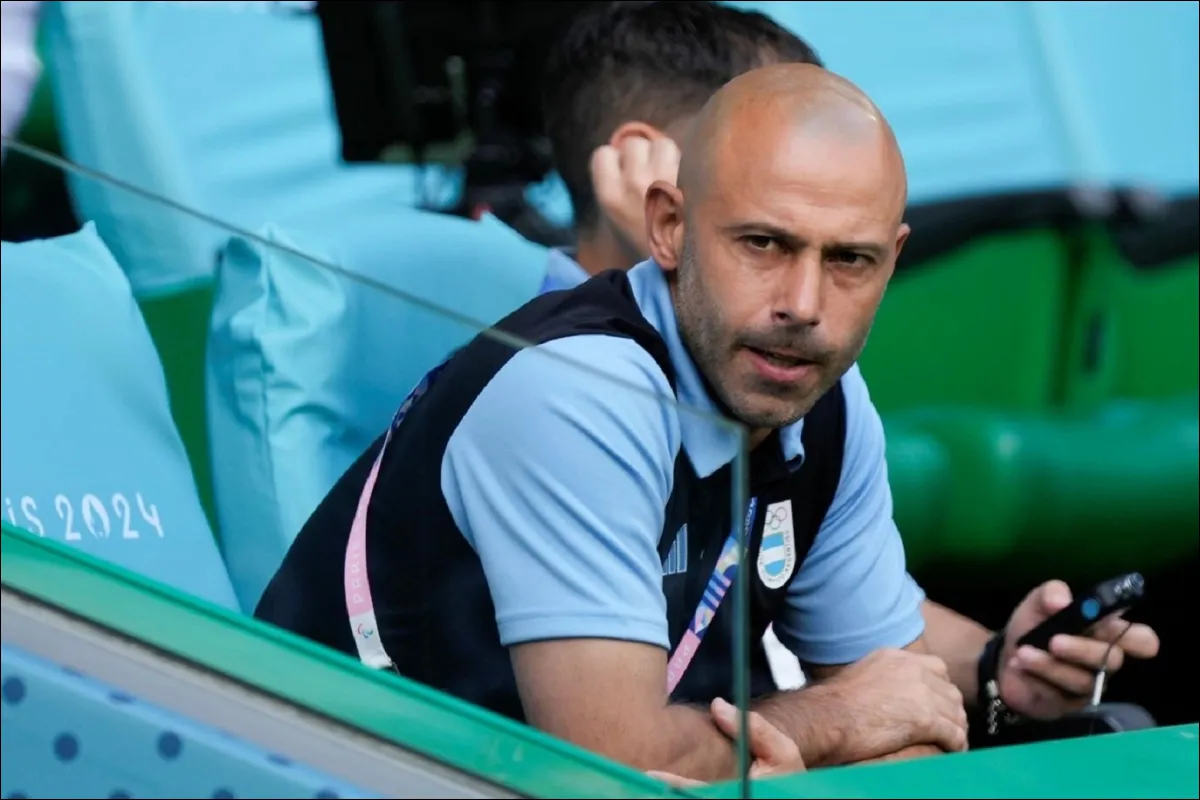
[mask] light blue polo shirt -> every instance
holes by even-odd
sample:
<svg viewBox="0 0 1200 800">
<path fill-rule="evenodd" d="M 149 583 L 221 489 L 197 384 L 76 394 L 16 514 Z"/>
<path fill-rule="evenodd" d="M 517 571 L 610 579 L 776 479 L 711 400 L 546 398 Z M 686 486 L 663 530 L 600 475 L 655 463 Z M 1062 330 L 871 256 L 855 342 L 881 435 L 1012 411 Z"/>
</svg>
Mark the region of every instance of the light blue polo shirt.
<svg viewBox="0 0 1200 800">
<path fill-rule="evenodd" d="M 555 290 L 572 288 L 587 280 L 590 276 L 568 251 L 556 248 L 552 248 L 548 253 L 545 278 L 538 293 L 544 293 Z"/>
<path fill-rule="evenodd" d="M 672 487 L 675 459 L 681 447 L 701 478 L 735 459 L 741 445 L 733 430 L 660 399 L 673 397 L 666 377 L 650 355 L 630 339 L 596 335 L 560 339 L 518 352 L 481 392 L 450 439 L 441 466 L 442 491 L 455 522 L 480 557 L 492 593 L 501 640 L 506 645 L 555 638 L 612 638 L 669 646 L 663 576 L 658 544 Z M 803 662 L 820 665 L 851 663 L 880 648 L 908 646 L 923 633 L 922 592 L 906 571 L 902 542 L 893 520 L 882 425 L 857 366 L 844 377 L 847 429 L 840 487 L 809 553 L 790 585 L 785 611 L 773 622 L 776 635 Z M 645 261 L 628 272 L 638 308 L 665 340 L 674 367 L 679 404 L 716 414 L 716 408 L 680 339 L 665 277 L 655 263 Z M 802 421 L 780 431 L 785 458 L 797 467 L 802 461 Z"/>
</svg>

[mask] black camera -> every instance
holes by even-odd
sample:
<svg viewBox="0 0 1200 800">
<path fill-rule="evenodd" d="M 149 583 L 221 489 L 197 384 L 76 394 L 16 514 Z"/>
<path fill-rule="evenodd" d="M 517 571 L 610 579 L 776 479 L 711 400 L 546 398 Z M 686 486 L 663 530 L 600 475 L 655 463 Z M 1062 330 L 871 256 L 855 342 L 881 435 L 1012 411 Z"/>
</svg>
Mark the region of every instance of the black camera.
<svg viewBox="0 0 1200 800">
<path fill-rule="evenodd" d="M 524 200 L 525 187 L 544 178 L 552 168 L 551 150 L 544 129 L 541 102 L 542 69 L 551 46 L 572 18 L 595 2 L 547 2 L 468 0 L 450 3 L 425 0 L 375 0 L 371 2 L 320 2 L 316 3 L 341 137 L 342 158 L 348 162 L 448 163 L 465 165 L 465 191 L 456 213 L 476 217 L 488 210 L 532 239 L 551 245 L 567 243 L 568 232 L 554 230 Z"/>
</svg>

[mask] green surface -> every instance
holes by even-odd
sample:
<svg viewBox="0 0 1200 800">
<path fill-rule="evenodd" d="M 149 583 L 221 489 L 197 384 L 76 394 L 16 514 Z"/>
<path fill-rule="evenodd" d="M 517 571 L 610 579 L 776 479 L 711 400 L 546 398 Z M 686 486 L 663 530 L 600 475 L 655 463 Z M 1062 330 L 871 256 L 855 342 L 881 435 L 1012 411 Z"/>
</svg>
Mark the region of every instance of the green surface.
<svg viewBox="0 0 1200 800">
<path fill-rule="evenodd" d="M 468 772 L 537 798 L 624 798 L 677 797 L 683 794 L 639 773 L 392 674 L 369 670 L 354 660 L 274 628 L 187 597 L 164 586 L 4 524 L 0 540 L 0 568 L 3 584 L 252 686 Z"/>
<path fill-rule="evenodd" d="M 896 514 L 912 569 L 976 567 L 1001 570 L 1015 577 L 1026 569 L 1039 576 L 1049 565 L 1063 579 L 1084 578 L 1131 569 L 1148 570 L 1195 557 L 1200 516 L 1200 496 L 1195 489 L 1200 478 L 1200 432 L 1196 394 L 1171 401 L 1112 402 L 1095 412 L 1059 415 L 1014 413 L 964 408 L 928 408 L 887 419 L 889 473 L 896 496 Z M 905 483 L 920 484 L 916 489 L 905 489 Z"/>
<path fill-rule="evenodd" d="M 1112 398 L 1168 399 L 1200 390 L 1200 265 L 1196 255 L 1142 270 L 1128 264 L 1107 232 L 1095 226 L 1081 231 L 1076 248 L 1083 256 L 1073 269 L 1067 340 L 1064 353 L 1064 403 L 1075 408 L 1093 408 Z"/>
<path fill-rule="evenodd" d="M 1196 798 L 1198 794 L 1198 727 L 1193 725 L 985 750 L 964 754 L 841 769 L 817 770 L 801 775 L 755 783 L 752 793 L 757 798 Z M 711 797 L 737 797 L 737 784 L 708 787 L 698 793 Z"/>
<path fill-rule="evenodd" d="M 1115 320 L 1114 307 L 1126 265 L 1118 258 L 1107 233 L 1100 226 L 1086 225 L 1063 235 L 1069 256 L 1064 262 L 1067 273 L 1067 293 L 1064 303 L 1064 324 L 1055 396 L 1062 407 L 1082 411 L 1096 408 L 1112 397 L 1117 365 L 1118 327 Z"/>
<path fill-rule="evenodd" d="M 1196 486 L 1200 473 L 1196 391 L 1200 360 L 1196 257 L 1150 270 L 1138 270 L 1126 263 L 1103 228 L 1085 224 L 1071 231 L 1029 230 L 985 236 L 940 258 L 896 274 L 861 361 L 875 403 L 883 413 L 888 442 L 887 457 L 897 523 L 904 537 L 909 564 L 917 572 L 983 566 L 1023 579 L 1025 571 L 1040 576 L 1048 559 L 1059 576 L 1087 578 L 1136 566 L 1147 569 L 1195 556 L 1200 515 Z"/>
<path fill-rule="evenodd" d="M 169 395 L 172 415 L 188 455 L 201 504 L 215 534 L 219 537 L 207 427 L 205 381 L 205 355 L 214 290 L 211 282 L 158 296 L 139 298 L 138 302 L 162 364 Z"/>
<path fill-rule="evenodd" d="M 931 262 L 898 273 L 890 285 L 860 363 L 876 406 L 883 412 L 932 403 L 1025 410 L 1045 409 L 1053 402 L 1057 385 L 1067 280 L 1063 240 L 1052 230 L 1036 230 L 985 237 Z"/>
<path fill-rule="evenodd" d="M 1200 381 L 1200 263 L 1195 256 L 1154 270 L 1140 271 L 1130 268 L 1122 273 L 1118 287 L 1114 312 L 1117 337 L 1114 393 L 1118 396 L 1138 398 L 1161 398 L 1196 392 Z"/>
</svg>

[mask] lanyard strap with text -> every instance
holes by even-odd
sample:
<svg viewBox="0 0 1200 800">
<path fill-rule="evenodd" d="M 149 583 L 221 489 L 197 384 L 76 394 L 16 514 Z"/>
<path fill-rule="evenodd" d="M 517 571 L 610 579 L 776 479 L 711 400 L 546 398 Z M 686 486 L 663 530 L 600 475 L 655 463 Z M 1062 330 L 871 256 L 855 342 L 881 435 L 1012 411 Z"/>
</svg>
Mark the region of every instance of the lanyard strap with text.
<svg viewBox="0 0 1200 800">
<path fill-rule="evenodd" d="M 379 632 L 368 577 L 366 559 L 366 533 L 368 510 L 384 455 L 394 433 L 399 427 L 414 403 L 426 392 L 444 364 L 430 371 L 403 402 L 395 414 L 361 492 L 352 523 L 344 563 L 345 602 L 356 648 L 361 661 L 368 666 L 378 669 L 390 669 L 394 664 L 384 649 Z"/>
<path fill-rule="evenodd" d="M 687 629 L 668 662 L 667 679 L 667 692 L 669 696 L 673 693 L 692 661 L 720 605 L 737 575 L 739 564 L 738 532 L 736 528 L 726 540 L 716 565 Z M 748 545 L 756 510 L 757 498 L 752 498 L 749 503 L 745 523 L 745 538 Z"/>
</svg>

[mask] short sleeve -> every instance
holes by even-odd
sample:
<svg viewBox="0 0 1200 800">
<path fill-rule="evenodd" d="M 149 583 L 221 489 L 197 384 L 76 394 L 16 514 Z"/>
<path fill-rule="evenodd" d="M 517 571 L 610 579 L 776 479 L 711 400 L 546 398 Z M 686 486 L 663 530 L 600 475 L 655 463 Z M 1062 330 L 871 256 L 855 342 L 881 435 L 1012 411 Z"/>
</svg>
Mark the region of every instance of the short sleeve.
<svg viewBox="0 0 1200 800">
<path fill-rule="evenodd" d="M 831 665 L 851 663 L 882 647 L 907 647 L 924 633 L 921 607 L 925 596 L 906 570 L 903 543 L 893 519 L 893 505 L 888 480 L 883 426 L 857 365 L 843 378 L 847 425 L 842 474 L 838 491 L 809 553 L 790 587 L 785 612 L 775 625 L 777 637 L 804 663 Z"/>
<path fill-rule="evenodd" d="M 478 396 L 447 445 L 441 472 L 443 493 L 456 524 L 481 559 L 494 603 L 501 641 L 507 646 L 537 640 L 568 638 L 611 638 L 668 646 L 666 610 L 658 548 L 680 443 L 678 420 L 672 405 L 661 399 L 672 395 L 663 372 L 645 350 L 629 339 L 606 336 L 575 336 L 517 352 Z"/>
</svg>

